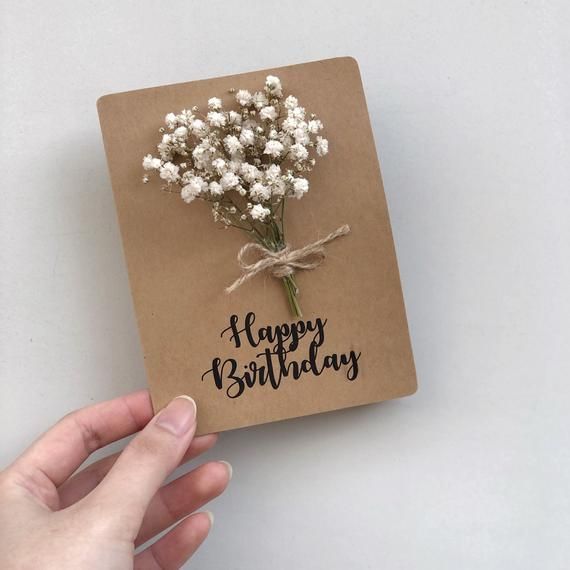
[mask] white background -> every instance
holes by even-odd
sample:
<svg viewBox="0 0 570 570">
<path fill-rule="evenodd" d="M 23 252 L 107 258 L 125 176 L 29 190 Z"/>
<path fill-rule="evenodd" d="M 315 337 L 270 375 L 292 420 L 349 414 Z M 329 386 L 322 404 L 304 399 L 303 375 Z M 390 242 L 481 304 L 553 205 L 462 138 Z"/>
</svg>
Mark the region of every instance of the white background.
<svg viewBox="0 0 570 570">
<path fill-rule="evenodd" d="M 0 464 L 5 465 L 38 433 L 71 409 L 145 386 L 145 375 L 95 105 L 101 94 L 350 54 L 360 61 L 392 219 L 420 385 L 419 392 L 411 398 L 363 408 L 226 433 L 210 457 L 228 459 L 234 466 L 234 478 L 226 495 L 212 504 L 217 525 L 191 566 L 206 569 L 288 570 L 292 569 L 551 570 L 567 568 L 570 558 L 570 453 L 568 443 L 570 403 L 570 252 L 570 10 L 568 2 L 497 0 L 303 2 L 78 1 L 34 2 L 1 0 L 1 305 Z"/>
</svg>

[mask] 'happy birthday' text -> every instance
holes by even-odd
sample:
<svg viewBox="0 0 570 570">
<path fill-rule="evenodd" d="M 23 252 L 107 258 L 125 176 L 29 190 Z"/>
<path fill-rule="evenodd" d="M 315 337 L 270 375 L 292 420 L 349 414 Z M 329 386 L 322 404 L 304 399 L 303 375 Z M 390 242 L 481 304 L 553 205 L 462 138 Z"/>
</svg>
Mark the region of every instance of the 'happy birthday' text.
<svg viewBox="0 0 570 570">
<path fill-rule="evenodd" d="M 326 370 L 331 369 L 337 371 L 344 369 L 346 377 L 350 382 L 356 380 L 359 371 L 358 364 L 361 353 L 353 350 L 343 353 L 321 354 L 321 349 L 325 341 L 325 329 L 328 319 L 317 318 L 313 320 L 301 321 L 273 326 L 254 327 L 256 317 L 253 312 L 249 312 L 241 324 L 238 315 L 231 315 L 229 326 L 221 332 L 222 339 L 226 336 L 236 349 L 247 346 L 260 349 L 255 359 L 241 366 L 235 358 L 224 359 L 217 357 L 212 360 L 212 367 L 202 375 L 202 382 L 210 376 L 219 390 L 224 390 L 228 398 L 236 398 L 242 395 L 246 388 L 252 388 L 257 384 L 261 386 L 268 384 L 274 389 L 278 389 L 284 379 L 299 380 L 303 375 L 310 374 L 318 377 Z M 300 348 L 305 338 L 308 344 L 304 359 L 294 359 L 295 354 Z"/>
</svg>

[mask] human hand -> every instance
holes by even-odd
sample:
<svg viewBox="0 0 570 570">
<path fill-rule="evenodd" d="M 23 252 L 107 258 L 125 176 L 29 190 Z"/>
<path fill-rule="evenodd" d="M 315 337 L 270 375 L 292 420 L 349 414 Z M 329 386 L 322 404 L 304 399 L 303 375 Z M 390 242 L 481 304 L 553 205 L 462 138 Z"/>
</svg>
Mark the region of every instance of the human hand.
<svg viewBox="0 0 570 570">
<path fill-rule="evenodd" d="M 212 524 L 211 514 L 207 512 L 191 514 L 225 490 L 231 476 L 231 467 L 226 462 L 207 462 L 163 487 L 161 483 L 180 463 L 192 459 L 213 446 L 218 436 L 208 435 L 194 438 L 196 423 L 196 405 L 189 397 L 176 398 L 154 418 L 148 392 L 141 391 L 76 411 L 66 416 L 40 438 L 10 466 L 0 473 L 0 567 L 4 570 L 69 570 L 178 569 L 196 550 L 207 536 Z M 82 462 L 98 448 L 142 430 L 121 452 L 103 459 L 72 475 Z M 180 523 L 152 545 L 135 555 L 134 549 L 181 519 Z"/>
</svg>

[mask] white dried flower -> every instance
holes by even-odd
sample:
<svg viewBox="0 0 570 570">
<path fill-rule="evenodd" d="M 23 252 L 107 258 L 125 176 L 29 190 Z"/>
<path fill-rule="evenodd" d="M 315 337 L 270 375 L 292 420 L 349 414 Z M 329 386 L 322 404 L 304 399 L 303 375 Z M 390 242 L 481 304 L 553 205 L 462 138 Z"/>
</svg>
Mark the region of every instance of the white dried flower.
<svg viewBox="0 0 570 570">
<path fill-rule="evenodd" d="M 250 105 L 253 101 L 253 97 L 251 93 L 247 90 L 238 90 L 236 94 L 236 100 L 238 104 L 245 107 Z"/>
<path fill-rule="evenodd" d="M 240 167 L 240 173 L 244 181 L 251 184 L 252 183 L 261 177 L 261 173 L 259 169 L 255 166 L 251 164 L 247 163 L 242 163 Z"/>
<path fill-rule="evenodd" d="M 178 138 L 186 138 L 188 131 L 187 127 L 183 126 L 180 126 L 174 130 L 174 135 Z"/>
<path fill-rule="evenodd" d="M 179 178 L 179 167 L 171 162 L 167 162 L 160 167 L 160 177 L 170 183 L 176 182 Z"/>
<path fill-rule="evenodd" d="M 255 135 L 253 131 L 253 130 L 243 128 L 240 134 L 239 140 L 243 146 L 252 146 L 255 142 Z"/>
<path fill-rule="evenodd" d="M 238 152 L 243 148 L 241 143 L 239 139 L 234 135 L 227 135 L 224 139 L 224 145 L 227 150 L 229 154 L 234 154 Z"/>
<path fill-rule="evenodd" d="M 181 196 L 183 200 L 187 203 L 191 202 L 203 193 L 208 188 L 208 184 L 202 177 L 196 176 L 192 176 L 189 181 L 188 184 L 184 185 L 181 190 Z"/>
<path fill-rule="evenodd" d="M 165 123 L 169 129 L 173 129 L 176 125 L 177 121 L 177 116 L 173 113 L 168 113 L 165 117 Z"/>
<path fill-rule="evenodd" d="M 162 142 L 157 145 L 157 149 L 162 160 L 167 161 L 172 159 L 173 158 L 173 154 L 172 149 L 169 144 L 167 144 Z"/>
<path fill-rule="evenodd" d="M 270 188 L 264 185 L 259 182 L 257 182 L 251 186 L 250 190 L 250 194 L 251 198 L 258 202 L 262 201 L 269 200 L 271 196 L 271 192 Z"/>
<path fill-rule="evenodd" d="M 297 128 L 299 121 L 293 117 L 292 116 L 288 116 L 282 123 L 282 128 L 284 132 L 289 133 L 293 133 L 296 128 Z"/>
<path fill-rule="evenodd" d="M 271 75 L 267 75 L 265 84 L 267 89 L 272 96 L 278 97 L 278 98 L 282 96 L 282 87 L 280 79 L 278 77 Z"/>
<path fill-rule="evenodd" d="M 289 116 L 301 121 L 305 119 L 305 109 L 302 107 L 298 106 L 287 112 Z"/>
<path fill-rule="evenodd" d="M 242 118 L 241 114 L 240 114 L 235 111 L 230 111 L 228 115 L 229 123 L 233 125 L 240 125 L 242 122 Z"/>
<path fill-rule="evenodd" d="M 298 160 L 305 160 L 308 156 L 308 151 L 306 147 L 302 144 L 296 143 L 290 147 L 289 151 L 292 157 Z"/>
<path fill-rule="evenodd" d="M 161 165 L 161 160 L 158 158 L 154 158 L 150 153 L 143 158 L 143 166 L 144 170 L 152 170 L 159 169 Z"/>
<path fill-rule="evenodd" d="M 212 161 L 212 166 L 217 172 L 221 174 L 225 171 L 227 167 L 226 162 L 223 158 L 217 158 Z"/>
<path fill-rule="evenodd" d="M 190 185 L 186 185 L 182 187 L 181 192 L 181 197 L 186 203 L 190 203 L 195 199 L 197 198 L 200 192 L 196 192 L 195 187 Z"/>
<path fill-rule="evenodd" d="M 284 100 L 284 105 L 286 109 L 290 110 L 298 106 L 298 99 L 292 95 L 290 95 Z"/>
<path fill-rule="evenodd" d="M 222 108 L 222 102 L 220 98 L 216 97 L 211 97 L 213 98 L 208 99 L 208 108 L 213 111 L 216 111 Z"/>
<path fill-rule="evenodd" d="M 226 117 L 223 113 L 212 111 L 207 114 L 207 120 L 210 125 L 214 127 L 222 127 L 226 125 Z"/>
<path fill-rule="evenodd" d="M 261 120 L 267 120 L 274 121 L 277 117 L 277 112 L 274 106 L 267 106 L 263 107 L 260 111 L 259 116 Z"/>
<path fill-rule="evenodd" d="M 271 213 L 270 209 L 262 206 L 261 204 L 255 204 L 249 212 L 252 219 L 262 221 Z"/>
<path fill-rule="evenodd" d="M 319 132 L 323 127 L 323 125 L 321 121 L 317 119 L 313 119 L 308 122 L 307 127 L 308 131 L 312 134 L 315 134 Z"/>
<path fill-rule="evenodd" d="M 201 136 L 207 133 L 207 127 L 203 120 L 199 119 L 194 119 L 191 123 L 190 127 L 193 134 L 197 136 Z"/>
<path fill-rule="evenodd" d="M 256 109 L 260 109 L 268 104 L 268 100 L 265 94 L 266 93 L 261 92 L 257 91 L 259 92 L 255 92 L 253 96 L 252 101 Z"/>
<path fill-rule="evenodd" d="M 327 154 L 328 152 L 329 145 L 328 144 L 328 140 L 324 138 L 319 136 L 317 139 L 316 147 L 316 151 L 319 156 L 323 156 Z"/>
<path fill-rule="evenodd" d="M 278 157 L 282 153 L 283 149 L 283 145 L 279 141 L 273 140 L 269 140 L 266 144 L 263 153 L 274 157 Z"/>
<path fill-rule="evenodd" d="M 275 164 L 270 164 L 267 168 L 264 173 L 264 177 L 266 181 L 270 184 L 277 182 L 281 175 L 281 169 L 279 165 Z"/>
<path fill-rule="evenodd" d="M 185 126 L 189 126 L 192 121 L 194 118 L 194 116 L 191 111 L 185 109 L 181 111 L 181 112 L 177 117 L 177 121 L 180 125 Z"/>
<path fill-rule="evenodd" d="M 299 126 L 294 130 L 293 135 L 295 142 L 301 144 L 305 145 L 310 142 L 310 138 L 309 133 L 307 129 L 307 123 L 301 122 Z"/>
<path fill-rule="evenodd" d="M 209 191 L 212 196 L 219 196 L 223 195 L 224 191 L 221 184 L 215 181 L 213 181 L 209 183 L 208 188 Z"/>
<path fill-rule="evenodd" d="M 235 173 L 230 171 L 223 174 L 222 178 L 221 178 L 220 182 L 224 190 L 227 190 L 236 187 L 240 183 L 240 179 Z"/>
<path fill-rule="evenodd" d="M 302 197 L 309 189 L 309 183 L 307 179 L 300 177 L 293 179 L 293 185 L 294 197 L 298 199 L 302 198 Z"/>
<path fill-rule="evenodd" d="M 204 169 L 208 167 L 208 164 L 211 159 L 210 152 L 210 146 L 208 141 L 203 141 L 198 145 L 196 146 L 192 152 L 192 155 L 195 167 L 199 169 Z"/>
</svg>

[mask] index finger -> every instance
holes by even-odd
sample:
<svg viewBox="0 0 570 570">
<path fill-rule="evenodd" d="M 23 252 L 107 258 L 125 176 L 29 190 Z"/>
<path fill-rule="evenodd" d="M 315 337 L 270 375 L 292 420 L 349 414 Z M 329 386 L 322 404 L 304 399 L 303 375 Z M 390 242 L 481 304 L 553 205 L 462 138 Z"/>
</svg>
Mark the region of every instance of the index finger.
<svg viewBox="0 0 570 570">
<path fill-rule="evenodd" d="M 10 466 L 24 475 L 35 475 L 38 471 L 48 478 L 56 487 L 62 484 L 81 464 L 91 453 L 108 444 L 139 431 L 149 422 L 153 415 L 151 401 L 147 390 L 141 390 L 124 396 L 80 409 L 67 415 L 38 439 Z"/>
</svg>

